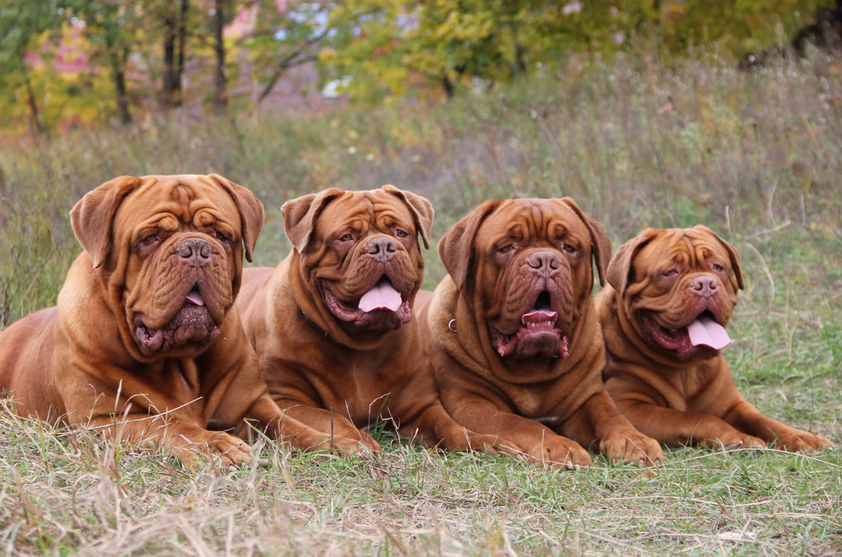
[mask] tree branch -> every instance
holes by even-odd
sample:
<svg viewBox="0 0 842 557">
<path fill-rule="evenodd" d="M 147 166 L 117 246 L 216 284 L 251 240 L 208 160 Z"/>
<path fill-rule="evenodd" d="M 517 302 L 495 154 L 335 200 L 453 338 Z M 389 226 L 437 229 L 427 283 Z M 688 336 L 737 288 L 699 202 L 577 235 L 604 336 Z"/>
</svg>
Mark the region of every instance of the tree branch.
<svg viewBox="0 0 842 557">
<path fill-rule="evenodd" d="M 297 59 L 306 49 L 320 41 L 328 34 L 329 28 L 325 28 L 323 32 L 316 36 L 312 37 L 300 45 L 300 47 L 289 54 L 280 61 L 269 81 L 261 93 L 258 99 L 259 104 L 268 96 L 283 74 L 291 67 L 311 61 L 316 59 L 316 55 L 312 55 Z"/>
</svg>

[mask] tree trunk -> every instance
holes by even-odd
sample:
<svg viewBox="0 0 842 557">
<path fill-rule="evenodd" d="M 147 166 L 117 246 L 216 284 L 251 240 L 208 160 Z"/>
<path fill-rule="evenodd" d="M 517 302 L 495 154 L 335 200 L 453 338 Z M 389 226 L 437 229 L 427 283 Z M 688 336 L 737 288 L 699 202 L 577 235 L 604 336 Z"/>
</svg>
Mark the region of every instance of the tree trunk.
<svg viewBox="0 0 842 557">
<path fill-rule="evenodd" d="M 446 94 L 447 99 L 449 100 L 453 98 L 455 94 L 455 84 L 450 80 L 449 76 L 445 75 L 442 79 L 442 83 Z"/>
<path fill-rule="evenodd" d="M 513 76 L 517 76 L 527 73 L 528 65 L 526 61 L 526 49 L 520 45 L 516 43 L 516 62 L 514 67 Z"/>
<path fill-rule="evenodd" d="M 25 87 L 27 92 L 28 102 L 37 133 L 40 134 L 44 132 L 43 122 L 36 103 L 33 91 L 26 68 L 23 51 L 22 50 L 18 52 L 25 85 Z"/>
<path fill-rule="evenodd" d="M 127 91 L 125 77 L 125 62 L 128 58 L 128 53 L 124 51 L 122 55 L 117 52 L 113 52 L 110 56 L 111 60 L 112 72 L 116 93 L 116 98 L 122 124 L 126 125 L 131 123 L 132 119 L 129 112 Z"/>
<path fill-rule="evenodd" d="M 189 7 L 189 0 L 182 0 L 179 20 L 178 25 L 178 53 L 174 75 L 174 82 L 173 86 L 176 99 L 174 104 L 179 107 L 183 102 L 183 95 L 182 88 L 185 58 L 185 51 L 187 39 L 187 15 Z"/>
<path fill-rule="evenodd" d="M 223 32 L 225 17 L 225 0 L 215 0 L 215 10 L 213 22 L 213 29 L 214 43 L 216 58 L 216 68 L 214 78 L 214 89 L 213 104 L 216 111 L 220 112 L 224 112 L 227 106 L 225 52 Z"/>
<path fill-rule="evenodd" d="M 169 107 L 175 106 L 175 47 L 177 30 L 176 25 L 176 18 L 175 5 L 171 2 L 167 2 L 166 11 L 164 17 L 164 45 L 163 49 L 164 57 L 163 88 L 163 102 L 164 106 Z"/>
</svg>

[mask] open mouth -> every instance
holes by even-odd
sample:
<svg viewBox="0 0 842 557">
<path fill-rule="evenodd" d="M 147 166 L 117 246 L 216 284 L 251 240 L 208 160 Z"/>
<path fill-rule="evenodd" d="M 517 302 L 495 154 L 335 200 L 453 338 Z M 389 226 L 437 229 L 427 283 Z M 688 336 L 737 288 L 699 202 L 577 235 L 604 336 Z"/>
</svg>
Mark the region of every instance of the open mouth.
<svg viewBox="0 0 842 557">
<path fill-rule="evenodd" d="M 204 306 L 205 303 L 197 283 L 193 287 L 186 295 L 186 302 L 198 306 Z"/>
<path fill-rule="evenodd" d="M 371 290 L 362 296 L 358 303 L 358 309 L 366 313 L 377 310 L 388 310 L 394 312 L 398 311 L 402 303 L 402 299 L 400 294 L 393 286 L 390 280 L 384 274 Z"/>
<path fill-rule="evenodd" d="M 521 323 L 517 330 L 511 334 L 505 334 L 491 326 L 492 335 L 496 350 L 501 357 L 513 356 L 527 357 L 541 354 L 565 358 L 569 355 L 568 350 L 568 338 L 557 325 L 558 313 L 551 309 L 551 298 L 548 291 L 540 292 L 532 309 L 521 316 Z"/>
<path fill-rule="evenodd" d="M 133 318 L 135 337 L 142 352 L 148 357 L 192 343 L 199 345 L 206 345 L 213 341 L 220 333 L 219 329 L 206 306 L 197 284 L 186 294 L 184 303 L 170 322 L 161 328 L 151 328 L 146 325 L 141 314 L 135 314 Z"/>
<path fill-rule="evenodd" d="M 688 334 L 690 341 L 693 346 L 707 346 L 716 350 L 720 350 L 729 344 L 731 340 L 725 328 L 717 322 L 711 311 L 706 311 L 701 314 L 691 323 L 687 327 Z"/>
<path fill-rule="evenodd" d="M 650 313 L 644 313 L 644 324 L 651 337 L 664 348 L 682 353 L 690 353 L 697 347 L 705 347 L 715 350 L 720 350 L 729 344 L 731 340 L 725 328 L 717 322 L 713 313 L 709 310 L 705 310 L 686 326 L 675 329 L 671 329 L 664 327 L 658 323 Z"/>
<path fill-rule="evenodd" d="M 356 303 L 341 301 L 327 285 L 323 283 L 323 297 L 326 304 L 333 315 L 340 320 L 347 323 L 352 323 L 358 327 L 372 329 L 396 329 L 409 322 L 411 318 L 411 311 L 408 300 L 404 300 L 387 276 L 383 275 Z"/>
</svg>

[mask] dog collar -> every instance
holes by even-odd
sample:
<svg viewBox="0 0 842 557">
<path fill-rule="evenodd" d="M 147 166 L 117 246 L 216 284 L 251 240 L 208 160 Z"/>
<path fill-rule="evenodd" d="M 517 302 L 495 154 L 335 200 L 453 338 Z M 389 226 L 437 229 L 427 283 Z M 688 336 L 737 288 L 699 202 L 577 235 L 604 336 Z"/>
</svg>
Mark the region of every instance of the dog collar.
<svg viewBox="0 0 842 557">
<path fill-rule="evenodd" d="M 306 315 L 303 309 L 299 308 L 300 314 L 308 324 L 327 339 L 336 344 L 342 346 L 339 342 L 331 336 L 330 336 L 328 332 L 324 330 L 320 327 Z"/>
</svg>

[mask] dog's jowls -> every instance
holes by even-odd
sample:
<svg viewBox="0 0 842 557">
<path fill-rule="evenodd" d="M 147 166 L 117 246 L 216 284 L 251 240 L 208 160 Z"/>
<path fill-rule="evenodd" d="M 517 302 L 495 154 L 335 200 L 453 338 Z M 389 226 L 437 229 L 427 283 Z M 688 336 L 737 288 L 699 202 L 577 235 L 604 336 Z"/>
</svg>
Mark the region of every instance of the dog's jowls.
<svg viewBox="0 0 842 557">
<path fill-rule="evenodd" d="M 122 441 L 163 443 L 189 466 L 198 454 L 217 455 L 225 465 L 247 462 L 251 449 L 241 438 L 250 436 L 250 425 L 282 439 L 285 426 L 291 423 L 269 397 L 259 373 L 256 356 L 246 340 L 234 300 L 240 287 L 243 254 L 249 261 L 263 223 L 263 206 L 251 192 L 219 175 L 118 177 L 89 192 L 70 212 L 74 230 L 84 250 L 71 266 L 55 307 L 44 309 L 15 323 L 0 334 L 0 388 L 10 391 L 19 412 L 46 420 L 88 425 Z"/>
<path fill-rule="evenodd" d="M 691 443 L 731 447 L 760 447 L 775 441 L 791 450 L 814 449 L 834 446 L 830 441 L 818 435 L 790 427 L 763 415 L 737 391 L 728 365 L 720 351 L 731 341 L 726 329 L 737 301 L 737 291 L 744 286 L 738 251 L 706 227 L 697 226 L 691 229 L 646 230 L 619 248 L 608 268 L 608 285 L 597 297 L 600 319 L 605 337 L 608 359 L 605 375 L 606 387 L 620 409 L 639 430 L 667 445 L 675 446 Z"/>
<path fill-rule="evenodd" d="M 611 459 L 652 464 L 664 458 L 657 442 L 637 432 L 619 412 L 605 390 L 600 376 L 605 361 L 602 339 L 593 305 L 594 261 L 601 280 L 612 249 L 605 231 L 568 198 L 547 200 L 527 199 L 485 202 L 451 228 L 440 241 L 439 251 L 448 272 L 419 316 L 428 359 L 432 362 L 445 408 L 460 424 L 480 433 L 497 436 L 501 448 L 539 462 L 568 467 L 582 467 L 592 463 L 586 447 L 605 452 Z"/>
<path fill-rule="evenodd" d="M 454 422 L 442 408 L 429 362 L 422 355 L 414 303 L 422 281 L 424 264 L 418 237 L 427 245 L 434 209 L 425 198 L 387 185 L 378 190 L 350 192 L 333 188 L 286 202 L 283 208 L 286 231 L 295 248 L 276 268 L 249 269 L 245 274 L 243 291 L 237 302 L 242 311 L 245 329 L 259 356 L 261 369 L 274 400 L 291 416 L 320 433 L 325 443 L 316 444 L 304 437 L 292 442 L 300 449 L 329 447 L 348 453 L 379 449 L 378 442 L 363 430 L 383 419 L 393 420 L 401 434 L 446 449 L 492 446 L 495 440 L 466 430 Z"/>
</svg>

